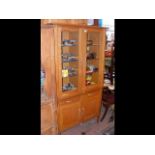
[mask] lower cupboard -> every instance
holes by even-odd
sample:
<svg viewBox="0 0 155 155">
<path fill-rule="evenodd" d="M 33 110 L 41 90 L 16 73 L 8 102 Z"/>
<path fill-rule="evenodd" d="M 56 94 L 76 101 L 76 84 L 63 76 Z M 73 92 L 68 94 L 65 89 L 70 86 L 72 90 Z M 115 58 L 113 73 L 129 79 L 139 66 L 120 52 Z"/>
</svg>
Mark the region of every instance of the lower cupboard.
<svg viewBox="0 0 155 155">
<path fill-rule="evenodd" d="M 83 122 L 92 118 L 99 118 L 100 113 L 101 101 L 101 90 L 96 90 L 98 91 L 89 92 L 82 95 L 81 95 L 67 99 L 60 101 L 59 100 L 58 113 L 58 117 L 59 131 L 61 132 L 67 129 L 79 124 L 79 123 Z"/>
</svg>

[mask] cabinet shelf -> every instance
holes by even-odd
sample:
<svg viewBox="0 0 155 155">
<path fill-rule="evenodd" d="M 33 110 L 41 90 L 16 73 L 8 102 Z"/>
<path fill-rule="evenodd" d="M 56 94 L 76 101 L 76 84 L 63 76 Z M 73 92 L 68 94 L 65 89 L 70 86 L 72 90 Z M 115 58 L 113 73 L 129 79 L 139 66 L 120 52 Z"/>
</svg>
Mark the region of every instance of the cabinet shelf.
<svg viewBox="0 0 155 155">
<path fill-rule="evenodd" d="M 75 44 L 71 45 L 73 44 L 69 45 L 70 44 L 67 45 L 61 44 L 61 47 L 71 47 L 78 46 L 78 44 Z"/>
<path fill-rule="evenodd" d="M 87 44 L 87 46 L 101 46 L 103 44 L 90 44 L 92 45 Z"/>
<path fill-rule="evenodd" d="M 98 72 L 98 70 L 96 71 L 86 71 L 86 74 L 92 74 Z"/>
<path fill-rule="evenodd" d="M 95 61 L 96 59 L 96 61 L 100 59 L 96 58 L 94 59 L 85 59 L 88 61 Z"/>
<path fill-rule="evenodd" d="M 74 91 L 78 88 L 76 87 L 73 89 L 69 89 L 67 90 L 63 89 L 63 92 L 72 91 Z"/>
<path fill-rule="evenodd" d="M 68 78 L 77 77 L 79 75 L 77 74 L 73 75 L 71 75 L 64 77 L 61 78 Z"/>
<path fill-rule="evenodd" d="M 64 61 L 61 62 L 65 63 L 76 62 L 78 62 L 78 60 L 66 61 L 68 60 Z"/>
<path fill-rule="evenodd" d="M 91 86 L 96 84 L 94 81 L 93 83 L 87 84 L 85 85 L 87 86 Z"/>
</svg>

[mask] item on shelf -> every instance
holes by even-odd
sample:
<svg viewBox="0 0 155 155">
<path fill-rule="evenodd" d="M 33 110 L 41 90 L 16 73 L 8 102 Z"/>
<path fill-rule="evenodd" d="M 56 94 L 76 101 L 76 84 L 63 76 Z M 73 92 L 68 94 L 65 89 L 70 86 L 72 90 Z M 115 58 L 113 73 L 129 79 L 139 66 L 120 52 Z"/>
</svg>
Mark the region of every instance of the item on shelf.
<svg viewBox="0 0 155 155">
<path fill-rule="evenodd" d="M 64 53 L 66 54 L 62 54 L 63 63 L 64 62 L 71 62 L 78 61 L 77 55 L 76 57 L 75 54 L 69 53 Z"/>
<path fill-rule="evenodd" d="M 69 75 L 70 77 L 78 75 L 77 74 L 77 70 L 74 68 L 69 68 Z"/>
<path fill-rule="evenodd" d="M 86 85 L 87 85 L 91 84 L 92 76 L 93 75 L 87 75 L 86 78 Z"/>
<path fill-rule="evenodd" d="M 105 66 L 110 67 L 111 67 L 112 63 L 112 59 L 110 57 L 106 57 L 105 60 Z"/>
<path fill-rule="evenodd" d="M 96 83 L 92 81 L 92 75 L 87 75 L 86 78 L 86 85 L 91 85 L 96 84 Z"/>
<path fill-rule="evenodd" d="M 113 78 L 115 78 L 115 72 L 113 72 L 112 75 Z"/>
<path fill-rule="evenodd" d="M 110 79 L 111 78 L 111 74 L 110 73 L 106 73 L 105 75 L 104 73 L 104 78 L 106 79 Z"/>
<path fill-rule="evenodd" d="M 71 83 L 66 83 L 68 84 L 64 84 L 63 87 L 63 91 L 73 90 L 77 88 Z"/>
<path fill-rule="evenodd" d="M 70 67 L 65 67 L 62 71 L 62 76 L 63 78 L 68 77 L 76 76 L 77 74 L 77 69 Z"/>
<path fill-rule="evenodd" d="M 103 27 L 104 26 L 103 21 L 103 19 L 99 19 L 98 22 L 99 27 Z"/>
<path fill-rule="evenodd" d="M 93 40 L 87 40 L 87 46 L 92 45 L 93 45 Z"/>
<path fill-rule="evenodd" d="M 87 59 L 96 59 L 96 53 L 94 52 L 91 52 L 87 53 Z"/>
<path fill-rule="evenodd" d="M 68 77 L 68 69 L 63 69 L 62 72 L 62 77 Z"/>
<path fill-rule="evenodd" d="M 92 79 L 92 75 L 87 75 L 86 78 L 87 81 L 91 81 Z"/>
<path fill-rule="evenodd" d="M 94 25 L 94 19 L 88 19 L 87 21 L 87 25 L 92 26 L 90 25 Z"/>
<path fill-rule="evenodd" d="M 105 53 L 105 57 L 112 57 L 112 51 L 110 51 L 106 50 Z"/>
<path fill-rule="evenodd" d="M 66 46 L 75 46 L 77 44 L 74 44 L 78 41 L 76 40 L 63 40 L 63 45 Z"/>
<path fill-rule="evenodd" d="M 96 66 L 92 65 L 87 65 L 86 72 L 87 73 L 92 73 L 98 71 L 98 68 Z"/>
<path fill-rule="evenodd" d="M 90 46 L 88 46 L 86 47 L 87 51 L 90 51 Z"/>
<path fill-rule="evenodd" d="M 112 82 L 108 79 L 105 79 L 104 82 L 106 84 L 110 84 Z"/>
</svg>

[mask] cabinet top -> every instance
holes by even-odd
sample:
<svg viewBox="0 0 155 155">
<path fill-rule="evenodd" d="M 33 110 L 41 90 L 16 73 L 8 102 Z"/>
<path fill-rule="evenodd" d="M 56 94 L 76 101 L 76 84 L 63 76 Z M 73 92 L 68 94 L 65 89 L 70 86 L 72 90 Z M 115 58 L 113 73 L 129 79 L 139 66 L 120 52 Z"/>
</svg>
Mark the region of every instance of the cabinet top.
<svg viewBox="0 0 155 155">
<path fill-rule="evenodd" d="M 41 25 L 41 28 L 49 28 L 60 27 L 64 27 L 77 28 L 83 28 L 92 29 L 96 29 L 100 30 L 107 29 L 104 27 L 93 26 L 83 25 L 77 25 L 69 24 L 71 25 L 67 24 L 47 24 L 45 25 Z"/>
</svg>

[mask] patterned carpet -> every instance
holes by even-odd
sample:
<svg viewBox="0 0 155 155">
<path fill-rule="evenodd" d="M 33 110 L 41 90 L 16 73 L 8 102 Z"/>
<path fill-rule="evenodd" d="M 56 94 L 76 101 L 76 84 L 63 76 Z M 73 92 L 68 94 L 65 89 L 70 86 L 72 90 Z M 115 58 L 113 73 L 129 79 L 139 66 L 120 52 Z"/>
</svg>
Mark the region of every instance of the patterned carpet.
<svg viewBox="0 0 155 155">
<path fill-rule="evenodd" d="M 84 123 L 80 123 L 82 124 L 76 126 L 61 133 L 63 135 L 114 135 L 114 120 L 110 118 L 113 116 L 113 112 L 110 107 L 109 110 L 106 116 L 102 122 L 97 123 L 97 120 L 95 119 L 90 120 Z M 104 108 L 102 108 L 101 116 L 99 117 L 102 117 L 104 110 Z"/>
</svg>

